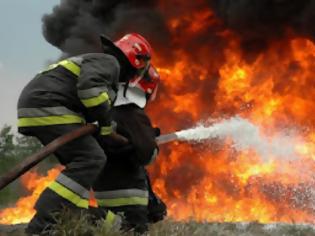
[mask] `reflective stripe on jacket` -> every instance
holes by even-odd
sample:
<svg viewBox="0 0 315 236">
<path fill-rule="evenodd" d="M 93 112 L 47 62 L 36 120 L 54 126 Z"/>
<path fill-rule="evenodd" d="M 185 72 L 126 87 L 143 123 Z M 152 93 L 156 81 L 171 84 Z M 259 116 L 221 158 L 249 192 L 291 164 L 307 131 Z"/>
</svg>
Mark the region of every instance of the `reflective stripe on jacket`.
<svg viewBox="0 0 315 236">
<path fill-rule="evenodd" d="M 30 108 L 22 108 L 18 109 L 18 127 L 26 127 L 43 126 L 63 124 L 85 123 L 83 116 L 79 114 L 72 111 L 65 107 L 60 106 L 58 107 L 52 107 Z"/>
<path fill-rule="evenodd" d="M 111 125 L 111 119 L 109 113 L 112 103 L 116 95 L 115 88 L 117 87 L 119 75 L 119 65 L 117 60 L 113 56 L 101 53 L 91 53 L 69 58 L 49 66 L 48 69 L 37 75 L 23 90 L 19 99 L 18 108 L 18 127 L 27 127 L 53 125 L 82 123 L 98 121 L 101 126 L 108 127 Z"/>
<path fill-rule="evenodd" d="M 105 102 L 111 103 L 115 98 L 115 93 L 113 93 L 113 91 L 108 89 L 108 86 L 96 86 L 98 87 L 94 87 L 86 89 L 78 89 L 78 96 L 83 104 L 87 107 L 92 107 L 97 106 Z M 77 56 L 79 57 L 74 57 L 64 60 L 61 61 L 55 64 L 50 65 L 46 71 L 52 70 L 58 66 L 61 66 L 68 70 L 78 77 L 80 76 L 81 69 L 83 58 L 84 57 Z M 80 86 L 80 81 L 78 83 Z"/>
</svg>

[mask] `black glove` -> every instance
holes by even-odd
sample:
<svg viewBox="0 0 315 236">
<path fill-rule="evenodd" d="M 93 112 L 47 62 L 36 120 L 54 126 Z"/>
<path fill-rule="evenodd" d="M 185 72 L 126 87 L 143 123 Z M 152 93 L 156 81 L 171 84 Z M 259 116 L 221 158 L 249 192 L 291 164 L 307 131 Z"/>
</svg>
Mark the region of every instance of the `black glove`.
<svg viewBox="0 0 315 236">
<path fill-rule="evenodd" d="M 161 131 L 160 128 L 156 127 L 153 128 L 156 138 L 157 137 L 161 135 Z"/>
<path fill-rule="evenodd" d="M 122 146 L 127 145 L 129 142 L 129 140 L 125 137 L 115 132 L 110 133 L 112 134 L 101 136 L 100 138 L 102 145 L 104 148 L 109 147 L 118 148 Z"/>
</svg>

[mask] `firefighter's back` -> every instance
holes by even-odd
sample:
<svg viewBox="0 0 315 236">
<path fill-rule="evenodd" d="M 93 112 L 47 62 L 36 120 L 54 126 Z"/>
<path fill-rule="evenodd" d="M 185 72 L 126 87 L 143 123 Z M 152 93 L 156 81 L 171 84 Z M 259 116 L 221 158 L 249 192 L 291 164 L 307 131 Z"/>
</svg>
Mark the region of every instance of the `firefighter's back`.
<svg viewBox="0 0 315 236">
<path fill-rule="evenodd" d="M 25 87 L 22 92 L 19 99 L 18 104 L 18 108 L 34 108 L 49 107 L 64 106 L 74 111 L 79 111 L 83 109 L 83 107 L 79 100 L 77 96 L 76 87 L 77 79 L 75 75 L 71 72 L 61 66 L 54 68 L 54 69 L 37 74 Z"/>
</svg>

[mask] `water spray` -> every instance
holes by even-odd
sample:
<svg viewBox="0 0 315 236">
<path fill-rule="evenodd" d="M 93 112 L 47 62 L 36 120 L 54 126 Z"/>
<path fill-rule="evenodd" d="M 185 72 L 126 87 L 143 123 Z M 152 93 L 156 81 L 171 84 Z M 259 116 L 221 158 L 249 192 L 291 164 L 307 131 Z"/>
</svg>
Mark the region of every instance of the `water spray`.
<svg viewBox="0 0 315 236">
<path fill-rule="evenodd" d="M 205 142 L 214 139 L 224 140 L 228 138 L 232 140 L 232 148 L 238 151 L 246 150 L 250 149 L 255 151 L 260 156 L 263 158 L 267 158 L 269 156 L 275 156 L 285 158 L 291 158 L 295 156 L 294 142 L 293 138 L 286 134 L 279 134 L 272 137 L 267 137 L 261 134 L 259 128 L 248 120 L 238 117 L 234 117 L 222 120 L 209 126 L 200 125 L 194 128 L 179 131 L 169 134 L 162 135 L 156 139 L 159 145 L 174 141 L 197 142 Z"/>
</svg>

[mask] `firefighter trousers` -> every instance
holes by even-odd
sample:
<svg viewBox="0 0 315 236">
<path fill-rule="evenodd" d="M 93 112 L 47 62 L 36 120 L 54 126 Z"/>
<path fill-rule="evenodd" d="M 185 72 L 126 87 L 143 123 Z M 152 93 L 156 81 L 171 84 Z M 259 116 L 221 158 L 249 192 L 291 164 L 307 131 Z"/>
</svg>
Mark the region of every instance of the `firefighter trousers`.
<svg viewBox="0 0 315 236">
<path fill-rule="evenodd" d="M 100 211 L 109 210 L 120 215 L 124 215 L 124 224 L 122 230 L 126 231 L 131 230 L 141 234 L 147 231 L 149 223 L 154 223 L 163 219 L 166 215 L 166 206 L 163 201 L 156 196 L 151 187 L 149 177 L 144 167 L 140 166 L 136 167 L 131 165 L 126 165 L 126 163 L 122 163 L 109 158 L 108 162 L 104 169 L 94 184 L 93 189 L 95 192 L 95 197 Z"/>
<path fill-rule="evenodd" d="M 148 190 L 146 180 L 143 171 L 144 167 L 132 167 L 132 166 L 117 162 L 115 160 L 109 159 L 107 164 L 98 178 L 93 187 L 94 192 L 98 207 L 99 207 L 100 211 L 109 210 L 123 216 L 125 220 L 124 230 L 134 229 L 139 232 L 143 232 L 147 230 L 148 217 L 147 219 L 148 211 Z"/>
<path fill-rule="evenodd" d="M 63 208 L 68 208 L 74 211 L 87 210 L 89 205 L 89 192 L 93 184 L 105 165 L 106 161 L 106 156 L 94 137 L 91 134 L 74 140 L 58 149 L 55 153 L 55 155 L 61 164 L 65 166 L 65 168 L 55 180 L 44 190 L 35 204 L 36 214 L 28 225 L 26 232 L 33 233 L 40 233 L 56 223 L 54 215 L 62 211 Z M 80 124 L 69 124 L 67 125 L 59 125 L 40 127 L 32 127 L 28 128 L 26 134 L 37 137 L 43 145 L 46 145 L 55 139 L 80 127 Z"/>
</svg>

